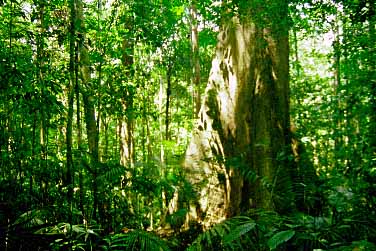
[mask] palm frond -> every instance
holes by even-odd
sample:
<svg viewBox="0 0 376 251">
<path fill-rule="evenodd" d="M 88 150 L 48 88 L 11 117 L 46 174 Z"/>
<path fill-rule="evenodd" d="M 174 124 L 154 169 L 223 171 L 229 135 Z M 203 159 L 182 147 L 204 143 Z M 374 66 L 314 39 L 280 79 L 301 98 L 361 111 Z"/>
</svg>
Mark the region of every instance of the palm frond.
<svg viewBox="0 0 376 251">
<path fill-rule="evenodd" d="M 105 164 L 107 165 L 103 165 L 100 169 L 100 173 L 97 178 L 100 183 L 103 184 L 114 184 L 118 183 L 129 169 L 125 167 L 118 164 Z"/>
</svg>

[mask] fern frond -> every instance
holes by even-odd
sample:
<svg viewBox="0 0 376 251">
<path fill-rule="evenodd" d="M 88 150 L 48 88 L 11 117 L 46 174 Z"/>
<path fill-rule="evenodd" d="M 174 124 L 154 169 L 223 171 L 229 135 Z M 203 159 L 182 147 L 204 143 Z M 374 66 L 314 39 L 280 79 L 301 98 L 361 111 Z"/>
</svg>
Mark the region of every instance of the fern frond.
<svg viewBox="0 0 376 251">
<path fill-rule="evenodd" d="M 170 250 L 165 241 L 154 235 L 148 232 L 140 230 L 134 230 L 127 233 L 123 233 L 114 235 L 107 239 L 108 245 L 111 250 L 127 250 L 148 251 L 168 251 Z"/>
<path fill-rule="evenodd" d="M 236 242 L 241 239 L 244 235 L 250 231 L 255 228 L 256 224 L 253 220 L 248 217 L 244 216 L 236 216 L 213 226 L 213 227 L 200 235 L 198 237 L 187 250 L 189 251 L 210 250 L 218 250 L 229 249 Z"/>
<path fill-rule="evenodd" d="M 120 165 L 111 164 L 113 165 L 107 164 L 108 165 L 104 165 L 104 167 L 100 169 L 100 173 L 97 178 L 100 183 L 105 184 L 115 184 L 121 180 L 121 178 L 125 173 L 125 172 L 129 170 L 125 167 Z"/>
</svg>

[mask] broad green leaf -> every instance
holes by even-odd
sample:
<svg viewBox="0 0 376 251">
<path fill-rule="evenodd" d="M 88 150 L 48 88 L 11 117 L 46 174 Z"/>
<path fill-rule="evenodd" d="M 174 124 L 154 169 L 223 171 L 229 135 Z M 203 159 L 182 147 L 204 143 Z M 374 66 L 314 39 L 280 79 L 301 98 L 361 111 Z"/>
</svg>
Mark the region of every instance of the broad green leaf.
<svg viewBox="0 0 376 251">
<path fill-rule="evenodd" d="M 247 233 L 251 230 L 255 228 L 256 224 L 257 223 L 251 222 L 249 222 L 238 226 L 227 235 L 224 238 L 224 243 L 229 243 L 235 240 L 240 238 L 243 235 Z"/>
<path fill-rule="evenodd" d="M 295 231 L 293 230 L 285 230 L 287 231 L 282 231 L 277 233 L 271 237 L 268 241 L 268 246 L 272 249 L 274 249 L 281 244 L 288 241 L 289 240 L 295 235 Z"/>
</svg>

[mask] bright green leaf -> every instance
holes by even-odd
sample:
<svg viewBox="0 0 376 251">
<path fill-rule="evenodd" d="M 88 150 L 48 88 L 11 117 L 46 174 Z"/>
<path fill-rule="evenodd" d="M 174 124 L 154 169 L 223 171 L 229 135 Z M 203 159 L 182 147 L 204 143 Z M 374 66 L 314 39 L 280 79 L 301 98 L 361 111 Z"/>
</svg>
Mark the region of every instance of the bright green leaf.
<svg viewBox="0 0 376 251">
<path fill-rule="evenodd" d="M 287 231 L 282 231 L 277 233 L 271 237 L 268 241 L 268 246 L 272 249 L 276 249 L 276 247 L 283 243 L 288 241 L 289 240 L 295 235 L 295 231 L 293 230 L 285 230 Z"/>
</svg>

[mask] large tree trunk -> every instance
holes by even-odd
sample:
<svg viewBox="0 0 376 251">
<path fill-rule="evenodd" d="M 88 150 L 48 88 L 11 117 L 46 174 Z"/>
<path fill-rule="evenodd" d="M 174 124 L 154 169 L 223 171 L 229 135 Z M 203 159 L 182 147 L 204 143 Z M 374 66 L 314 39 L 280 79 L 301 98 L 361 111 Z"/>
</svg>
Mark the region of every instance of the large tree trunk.
<svg viewBox="0 0 376 251">
<path fill-rule="evenodd" d="M 187 176 L 197 193 L 195 203 L 191 204 L 190 217 L 207 225 L 217 222 L 223 218 L 230 217 L 250 208 L 261 208 L 269 210 L 286 210 L 280 206 L 292 207 L 292 200 L 278 191 L 291 191 L 290 170 L 283 159 L 290 150 L 289 123 L 289 89 L 287 4 L 282 0 L 259 3 L 248 2 L 247 9 L 239 9 L 240 16 L 234 16 L 227 20 L 218 37 L 218 44 L 203 102 L 199 115 L 199 119 L 190 144 L 187 150 L 184 165 L 187 170 Z"/>
</svg>

